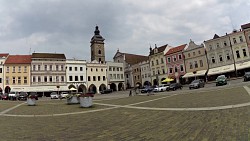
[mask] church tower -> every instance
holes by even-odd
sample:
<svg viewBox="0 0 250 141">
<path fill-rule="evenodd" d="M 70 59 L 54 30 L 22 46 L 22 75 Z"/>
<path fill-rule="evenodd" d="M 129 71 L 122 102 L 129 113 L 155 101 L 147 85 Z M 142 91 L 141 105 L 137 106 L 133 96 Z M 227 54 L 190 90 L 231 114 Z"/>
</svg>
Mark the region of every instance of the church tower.
<svg viewBox="0 0 250 141">
<path fill-rule="evenodd" d="M 104 42 L 105 39 L 100 35 L 100 32 L 97 25 L 95 28 L 94 35 L 91 39 L 90 44 L 91 42 L 91 61 L 95 60 L 101 63 L 105 63 L 105 57 Z"/>
</svg>

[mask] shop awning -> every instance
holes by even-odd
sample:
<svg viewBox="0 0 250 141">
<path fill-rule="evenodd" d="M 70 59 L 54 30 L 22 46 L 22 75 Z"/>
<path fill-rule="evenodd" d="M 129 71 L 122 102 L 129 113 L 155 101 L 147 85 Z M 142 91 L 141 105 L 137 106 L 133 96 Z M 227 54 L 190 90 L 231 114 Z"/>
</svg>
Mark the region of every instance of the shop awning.
<svg viewBox="0 0 250 141">
<path fill-rule="evenodd" d="M 191 72 L 186 73 L 182 78 L 186 78 L 200 76 L 204 76 L 207 70 L 200 70 L 195 73 Z"/>
<path fill-rule="evenodd" d="M 236 70 L 242 70 L 240 69 L 250 68 L 250 61 L 246 61 L 248 62 L 244 62 L 242 63 L 236 64 Z"/>
<path fill-rule="evenodd" d="M 234 68 L 234 64 L 230 64 L 232 65 L 228 65 L 214 68 L 209 69 L 208 74 L 208 76 L 217 74 L 221 74 L 233 71 L 236 70 Z"/>
</svg>

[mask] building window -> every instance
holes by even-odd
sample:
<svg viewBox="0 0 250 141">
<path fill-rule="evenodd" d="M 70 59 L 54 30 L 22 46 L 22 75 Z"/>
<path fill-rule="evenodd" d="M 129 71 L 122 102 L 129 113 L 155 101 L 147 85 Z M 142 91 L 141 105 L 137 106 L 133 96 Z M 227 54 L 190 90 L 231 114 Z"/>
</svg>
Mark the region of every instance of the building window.
<svg viewBox="0 0 250 141">
<path fill-rule="evenodd" d="M 73 81 L 73 77 L 71 76 L 69 76 L 69 81 Z"/>
<path fill-rule="evenodd" d="M 238 49 L 236 52 L 237 59 L 238 58 L 240 58 L 240 54 Z"/>
<path fill-rule="evenodd" d="M 243 51 L 243 56 L 246 57 L 247 57 L 246 49 L 242 49 Z"/>
<path fill-rule="evenodd" d="M 104 77 L 103 75 L 103 81 L 107 80 L 106 79 L 105 75 Z"/>
<path fill-rule="evenodd" d="M 101 77 L 99 75 L 98 77 L 98 81 L 101 81 Z"/>
<path fill-rule="evenodd" d="M 80 76 L 80 81 L 83 81 L 83 76 Z"/>
<path fill-rule="evenodd" d="M 44 65 L 44 70 L 47 71 L 47 65 Z"/>
<path fill-rule="evenodd" d="M 42 66 L 38 65 L 38 71 L 40 71 L 41 67 Z"/>
<path fill-rule="evenodd" d="M 200 62 L 200 67 L 203 67 L 203 61 L 202 60 L 198 61 Z"/>
<path fill-rule="evenodd" d="M 158 58 L 156 61 L 156 65 L 159 65 Z"/>
<path fill-rule="evenodd" d="M 102 58 L 99 58 L 99 62 L 102 62 L 101 59 Z"/>
<path fill-rule="evenodd" d="M 9 73 L 9 67 L 6 68 L 6 73 Z"/>
<path fill-rule="evenodd" d="M 24 72 L 27 72 L 27 66 L 24 66 Z"/>
<path fill-rule="evenodd" d="M 101 50 L 100 51 L 99 49 L 98 54 L 101 54 Z"/>
<path fill-rule="evenodd" d="M 177 60 L 176 56 L 173 56 L 173 60 L 176 61 L 177 61 Z"/>
<path fill-rule="evenodd" d="M 41 76 L 38 76 L 38 82 L 41 82 Z"/>
<path fill-rule="evenodd" d="M 171 62 L 171 58 L 169 57 L 167 58 L 169 63 Z"/>
<path fill-rule="evenodd" d="M 83 67 L 80 67 L 80 71 L 83 71 Z"/>
<path fill-rule="evenodd" d="M 179 56 L 179 60 L 183 59 L 182 58 L 182 55 L 181 54 L 177 55 Z"/>
<path fill-rule="evenodd" d="M 190 57 L 190 53 L 188 53 L 188 57 Z"/>
<path fill-rule="evenodd" d="M 21 77 L 18 77 L 18 84 L 21 84 Z"/>
<path fill-rule="evenodd" d="M 194 61 L 194 64 L 195 68 L 198 68 L 198 64 L 197 61 Z"/>
<path fill-rule="evenodd" d="M 78 76 L 75 76 L 75 81 L 79 81 L 78 78 Z"/>
<path fill-rule="evenodd" d="M 0 83 L 2 83 L 2 78 L 0 78 Z"/>
<path fill-rule="evenodd" d="M 173 68 L 169 68 L 169 73 L 173 73 Z"/>
<path fill-rule="evenodd" d="M 235 44 L 237 43 L 236 38 L 233 38 L 234 45 Z"/>
<path fill-rule="evenodd" d="M 215 58 L 213 56 L 211 59 L 212 63 L 215 63 Z"/>
<path fill-rule="evenodd" d="M 21 70 L 21 66 L 18 67 L 18 71 L 20 74 Z"/>
<path fill-rule="evenodd" d="M 164 60 L 165 59 L 161 58 L 161 64 L 164 64 Z"/>
<path fill-rule="evenodd" d="M 193 52 L 193 56 L 195 56 L 195 52 Z"/>
<path fill-rule="evenodd" d="M 162 69 L 163 74 L 165 74 L 165 69 Z"/>
<path fill-rule="evenodd" d="M 230 60 L 230 56 L 228 52 L 227 54 L 226 57 L 227 55 L 227 60 Z"/>
<path fill-rule="evenodd" d="M 239 37 L 241 43 L 242 41 L 243 43 L 243 39 L 242 36 Z"/>
<path fill-rule="evenodd" d="M 91 72 L 93 72 L 93 69 L 91 67 Z"/>
<path fill-rule="evenodd" d="M 227 46 L 227 42 L 225 40 L 224 42 L 224 46 Z"/>
<path fill-rule="evenodd" d="M 61 82 L 64 82 L 64 76 L 61 76 Z"/>
<path fill-rule="evenodd" d="M 159 72 L 156 74 L 160 74 L 160 73 L 159 69 L 157 72 Z"/>
<path fill-rule="evenodd" d="M 109 71 L 112 71 L 112 67 L 109 67 Z"/>
<path fill-rule="evenodd" d="M 96 76 L 93 76 L 93 81 L 96 81 Z"/>
<path fill-rule="evenodd" d="M 178 70 L 176 66 L 175 67 L 175 72 L 178 72 Z"/>
<path fill-rule="evenodd" d="M 88 81 L 91 81 L 91 77 L 89 75 L 88 77 Z"/>
<path fill-rule="evenodd" d="M 121 74 L 121 79 L 123 79 L 123 74 Z"/>
<path fill-rule="evenodd" d="M 219 61 L 222 62 L 223 60 L 223 59 L 222 55 L 219 55 Z"/>
<path fill-rule="evenodd" d="M 211 44 L 210 46 L 209 44 L 209 50 L 212 50 L 213 49 Z"/>
<path fill-rule="evenodd" d="M 217 48 L 221 47 L 220 46 L 218 42 L 217 44 Z"/>
<path fill-rule="evenodd" d="M 180 69 L 183 73 L 184 69 L 183 65 L 180 65 Z"/>
<path fill-rule="evenodd" d="M 9 77 L 6 77 L 6 85 L 9 85 Z"/>
<path fill-rule="evenodd" d="M 52 76 L 49 77 L 50 82 L 54 81 L 53 80 Z"/>
<path fill-rule="evenodd" d="M 44 82 L 45 82 L 49 81 L 47 80 L 47 76 L 44 76 Z"/>
<path fill-rule="evenodd" d="M 2 73 L 2 68 L 0 68 L 0 73 Z"/>
<path fill-rule="evenodd" d="M 24 84 L 27 84 L 27 77 L 24 77 Z"/>
<path fill-rule="evenodd" d="M 59 82 L 59 76 L 56 76 L 56 82 Z"/>
<path fill-rule="evenodd" d="M 152 66 L 154 66 L 154 62 L 152 60 L 151 62 Z"/>
<path fill-rule="evenodd" d="M 36 69 L 36 66 L 34 64 L 33 66 L 33 71 L 37 70 Z"/>
<path fill-rule="evenodd" d="M 33 82 L 36 82 L 36 78 L 37 77 L 33 76 Z"/>
<path fill-rule="evenodd" d="M 13 66 L 13 73 L 15 73 L 15 66 Z"/>
<path fill-rule="evenodd" d="M 12 77 L 12 83 L 15 84 L 16 82 L 16 78 L 14 77 Z"/>
<path fill-rule="evenodd" d="M 52 71 L 52 65 L 50 65 L 50 71 Z"/>
<path fill-rule="evenodd" d="M 75 71 L 77 71 L 77 67 L 75 67 Z"/>
<path fill-rule="evenodd" d="M 191 61 L 189 64 L 190 65 L 190 69 L 193 69 L 193 65 Z"/>
<path fill-rule="evenodd" d="M 61 71 L 64 71 L 64 65 L 61 65 Z"/>
<path fill-rule="evenodd" d="M 96 72 L 98 72 L 98 69 L 96 67 Z"/>
<path fill-rule="evenodd" d="M 155 71 L 153 71 L 153 75 L 155 75 Z"/>
<path fill-rule="evenodd" d="M 201 52 L 202 51 L 198 50 L 198 54 L 201 54 Z"/>
<path fill-rule="evenodd" d="M 69 71 L 72 71 L 72 67 L 69 67 Z"/>
</svg>

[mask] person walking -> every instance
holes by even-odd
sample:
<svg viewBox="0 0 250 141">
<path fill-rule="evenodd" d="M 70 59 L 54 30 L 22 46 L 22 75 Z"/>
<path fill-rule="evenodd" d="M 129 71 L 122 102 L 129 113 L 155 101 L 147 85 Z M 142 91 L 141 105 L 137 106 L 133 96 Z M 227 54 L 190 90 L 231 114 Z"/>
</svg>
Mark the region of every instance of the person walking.
<svg viewBox="0 0 250 141">
<path fill-rule="evenodd" d="M 130 96 L 132 96 L 132 90 L 130 90 L 129 95 Z"/>
</svg>

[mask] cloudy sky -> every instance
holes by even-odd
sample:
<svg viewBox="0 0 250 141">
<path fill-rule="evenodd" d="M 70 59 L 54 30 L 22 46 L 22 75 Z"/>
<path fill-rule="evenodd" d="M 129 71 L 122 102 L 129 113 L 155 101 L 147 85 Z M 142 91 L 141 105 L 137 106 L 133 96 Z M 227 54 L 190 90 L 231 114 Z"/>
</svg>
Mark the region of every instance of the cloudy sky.
<svg viewBox="0 0 250 141">
<path fill-rule="evenodd" d="M 234 29 L 240 29 L 240 25 L 250 22 L 250 0 L 11 0 L 0 0 L 0 52 L 14 54 L 27 54 L 35 52 L 60 53 L 65 53 L 67 58 L 75 58 L 79 59 L 90 60 L 90 40 L 94 33 L 95 26 L 98 25 L 102 36 L 106 39 L 105 42 L 106 60 L 111 60 L 118 49 L 123 52 L 145 55 L 148 55 L 150 44 L 160 46 L 166 44 L 173 46 L 177 46 L 181 44 L 188 43 L 190 39 L 199 44 L 206 40 L 211 39 L 215 33 L 219 35 L 223 35 L 230 32 Z"/>
</svg>

